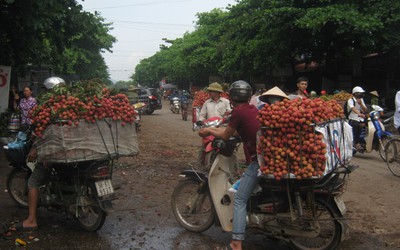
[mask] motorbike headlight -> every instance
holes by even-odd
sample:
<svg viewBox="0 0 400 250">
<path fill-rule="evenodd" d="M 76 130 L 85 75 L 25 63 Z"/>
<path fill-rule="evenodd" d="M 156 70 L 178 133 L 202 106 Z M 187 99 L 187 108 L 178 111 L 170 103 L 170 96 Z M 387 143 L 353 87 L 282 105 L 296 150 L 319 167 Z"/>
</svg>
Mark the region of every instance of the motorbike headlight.
<svg viewBox="0 0 400 250">
<path fill-rule="evenodd" d="M 373 112 L 372 117 L 377 120 L 378 119 L 380 118 L 380 112 Z"/>
</svg>

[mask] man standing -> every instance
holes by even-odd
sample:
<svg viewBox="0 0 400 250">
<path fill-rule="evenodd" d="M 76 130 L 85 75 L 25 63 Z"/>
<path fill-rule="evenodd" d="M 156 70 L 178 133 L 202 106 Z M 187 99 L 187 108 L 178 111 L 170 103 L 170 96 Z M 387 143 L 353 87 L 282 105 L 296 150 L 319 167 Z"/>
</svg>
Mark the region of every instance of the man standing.
<svg viewBox="0 0 400 250">
<path fill-rule="evenodd" d="M 200 112 L 199 121 L 203 121 L 209 118 L 214 117 L 220 117 L 222 118 L 226 113 L 226 112 L 231 110 L 230 103 L 227 99 L 220 96 L 220 94 L 224 92 L 223 91 L 222 87 L 219 83 L 215 82 L 216 83 L 211 83 L 207 89 L 207 91 L 209 91 L 211 98 L 205 101 Z"/>
<path fill-rule="evenodd" d="M 394 121 L 394 125 L 395 127 L 398 131 L 400 134 L 400 91 L 398 91 L 395 97 L 395 108 Z"/>
<path fill-rule="evenodd" d="M 309 81 L 307 77 L 302 76 L 297 79 L 297 91 L 289 95 L 290 100 L 291 99 L 302 98 L 308 98 L 309 96 L 309 94 L 307 92 L 308 83 Z"/>
</svg>

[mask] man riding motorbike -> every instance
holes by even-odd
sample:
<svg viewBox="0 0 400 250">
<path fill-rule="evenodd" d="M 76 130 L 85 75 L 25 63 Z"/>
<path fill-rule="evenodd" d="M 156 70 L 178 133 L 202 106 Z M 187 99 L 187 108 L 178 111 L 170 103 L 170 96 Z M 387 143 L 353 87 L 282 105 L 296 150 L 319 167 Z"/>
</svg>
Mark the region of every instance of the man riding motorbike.
<svg viewBox="0 0 400 250">
<path fill-rule="evenodd" d="M 204 128 L 199 131 L 199 136 L 204 136 L 213 135 L 226 141 L 233 135 L 238 134 L 241 138 L 244 144 L 246 144 L 252 161 L 243 175 L 238 190 L 235 195 L 232 239 L 230 246 L 233 250 L 242 249 L 242 242 L 245 238 L 246 220 L 246 209 L 247 203 L 254 189 L 258 183 L 258 173 L 259 167 L 256 155 L 256 134 L 260 127 L 260 123 L 257 119 L 258 112 L 257 108 L 249 104 L 252 93 L 251 86 L 245 81 L 240 80 L 233 83 L 230 87 L 229 93 L 231 102 L 234 108 L 228 125 L 225 129 L 221 128 Z M 276 95 L 275 94 L 270 96 L 268 95 L 262 96 L 262 101 L 270 102 L 270 97 L 274 99 Z"/>
<path fill-rule="evenodd" d="M 367 108 L 365 104 L 363 99 L 365 91 L 361 87 L 357 86 L 353 88 L 352 93 L 353 97 L 347 100 L 347 109 L 350 110 L 349 117 L 349 123 L 353 128 L 353 137 L 355 148 L 358 150 L 364 147 L 365 141 L 361 136 L 362 131 L 365 127 L 364 118 L 366 118 Z"/>
<path fill-rule="evenodd" d="M 216 83 L 211 83 L 207 89 L 207 90 L 210 94 L 211 98 L 205 101 L 200 112 L 200 114 L 199 121 L 203 121 L 209 118 L 214 117 L 218 117 L 222 118 L 225 114 L 231 110 L 229 100 L 220 96 L 220 94 L 224 92 L 223 91 L 222 87 L 219 83 L 215 82 Z"/>
<path fill-rule="evenodd" d="M 34 169 L 28 180 L 28 217 L 22 222 L 16 225 L 15 230 L 24 231 L 36 230 L 38 228 L 37 219 L 37 210 L 39 198 L 39 188 L 46 183 L 49 177 L 49 173 L 46 167 L 42 164 L 37 163 Z M 48 77 L 44 82 L 44 87 L 48 90 L 52 89 L 55 86 L 61 84 L 65 84 L 65 82 L 62 78 L 56 77 Z M 33 145 L 28 156 L 28 162 L 34 162 L 37 158 L 37 151 Z"/>
</svg>

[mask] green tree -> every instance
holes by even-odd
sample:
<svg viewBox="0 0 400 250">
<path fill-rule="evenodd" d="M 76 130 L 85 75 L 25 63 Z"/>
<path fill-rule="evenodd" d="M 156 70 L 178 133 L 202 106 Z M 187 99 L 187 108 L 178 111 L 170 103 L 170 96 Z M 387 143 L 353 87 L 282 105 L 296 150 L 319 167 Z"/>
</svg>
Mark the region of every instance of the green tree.
<svg viewBox="0 0 400 250">
<path fill-rule="evenodd" d="M 171 46 L 162 45 L 161 50 L 152 57 L 143 60 L 136 68 L 135 79 L 146 78 L 160 80 L 164 75 L 172 79 L 185 79 L 204 80 L 209 75 L 217 73 L 231 80 L 239 78 L 249 79 L 253 76 L 265 75 L 275 68 L 301 60 L 318 62 L 322 65 L 339 65 L 343 68 L 353 68 L 353 75 L 360 74 L 362 57 L 372 53 L 386 54 L 388 58 L 398 58 L 400 53 L 400 1 L 394 0 L 378 0 L 364 1 L 346 0 L 342 1 L 332 0 L 238 0 L 237 4 L 229 7 L 228 11 L 214 10 L 210 12 L 198 14 L 198 19 L 195 31 L 186 34 L 181 38 L 170 41 L 166 40 Z"/>
<path fill-rule="evenodd" d="M 99 52 L 106 50 L 110 51 L 115 38 L 108 34 L 111 28 L 99 15 L 83 11 L 81 6 L 74 0 L 40 0 L 34 1 L 0 0 L 0 20 L 1 24 L 0 29 L 0 64 L 10 65 L 19 72 L 24 72 L 27 65 L 52 66 L 57 73 L 80 74 L 83 79 L 99 77 L 104 79 L 108 78 L 107 67 Z"/>
</svg>

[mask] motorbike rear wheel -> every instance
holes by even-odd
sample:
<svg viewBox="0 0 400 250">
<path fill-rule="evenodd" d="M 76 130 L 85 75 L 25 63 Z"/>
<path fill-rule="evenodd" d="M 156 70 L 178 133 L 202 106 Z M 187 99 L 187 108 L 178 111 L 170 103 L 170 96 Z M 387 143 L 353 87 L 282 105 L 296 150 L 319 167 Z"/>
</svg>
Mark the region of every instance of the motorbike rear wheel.
<svg viewBox="0 0 400 250">
<path fill-rule="evenodd" d="M 305 221 L 305 223 L 315 223 L 319 229 L 319 233 L 317 237 L 313 238 L 301 237 L 290 237 L 290 241 L 293 246 L 297 249 L 305 250 L 314 249 L 324 250 L 331 249 L 336 249 L 339 243 L 341 242 L 342 230 L 340 223 L 336 220 L 342 218 L 342 216 L 338 214 L 334 208 L 333 200 L 328 202 L 321 200 L 315 200 L 315 208 L 316 214 L 314 219 L 310 218 L 311 219 Z M 303 211 L 308 211 L 304 203 L 303 207 Z"/>
<path fill-rule="evenodd" d="M 398 177 L 400 177 L 400 139 L 396 138 L 393 138 L 395 139 L 392 139 L 386 144 L 385 149 L 385 157 L 387 165 L 392 174 Z"/>
<path fill-rule="evenodd" d="M 23 208 L 27 208 L 28 206 L 28 185 L 27 187 L 28 180 L 31 174 L 31 172 L 22 168 L 18 167 L 19 168 L 13 168 L 9 174 L 8 173 L 7 182 L 7 188 L 8 192 L 11 197 L 18 205 L 19 206 Z"/>
<path fill-rule="evenodd" d="M 172 195 L 172 209 L 175 217 L 179 224 L 189 231 L 199 233 L 205 231 L 211 227 L 214 222 L 215 216 L 215 212 L 213 206 L 211 197 L 209 192 L 205 191 L 199 192 L 199 189 L 202 183 L 202 182 L 194 180 L 189 179 L 179 183 L 175 189 Z"/>
<path fill-rule="evenodd" d="M 77 210 L 78 208 L 77 214 L 74 218 L 81 228 L 85 230 L 90 232 L 94 232 L 100 229 L 104 223 L 107 215 L 107 213 L 101 209 L 97 199 L 97 192 L 94 184 L 91 183 L 86 185 L 81 186 L 81 193 L 78 199 Z"/>
</svg>

